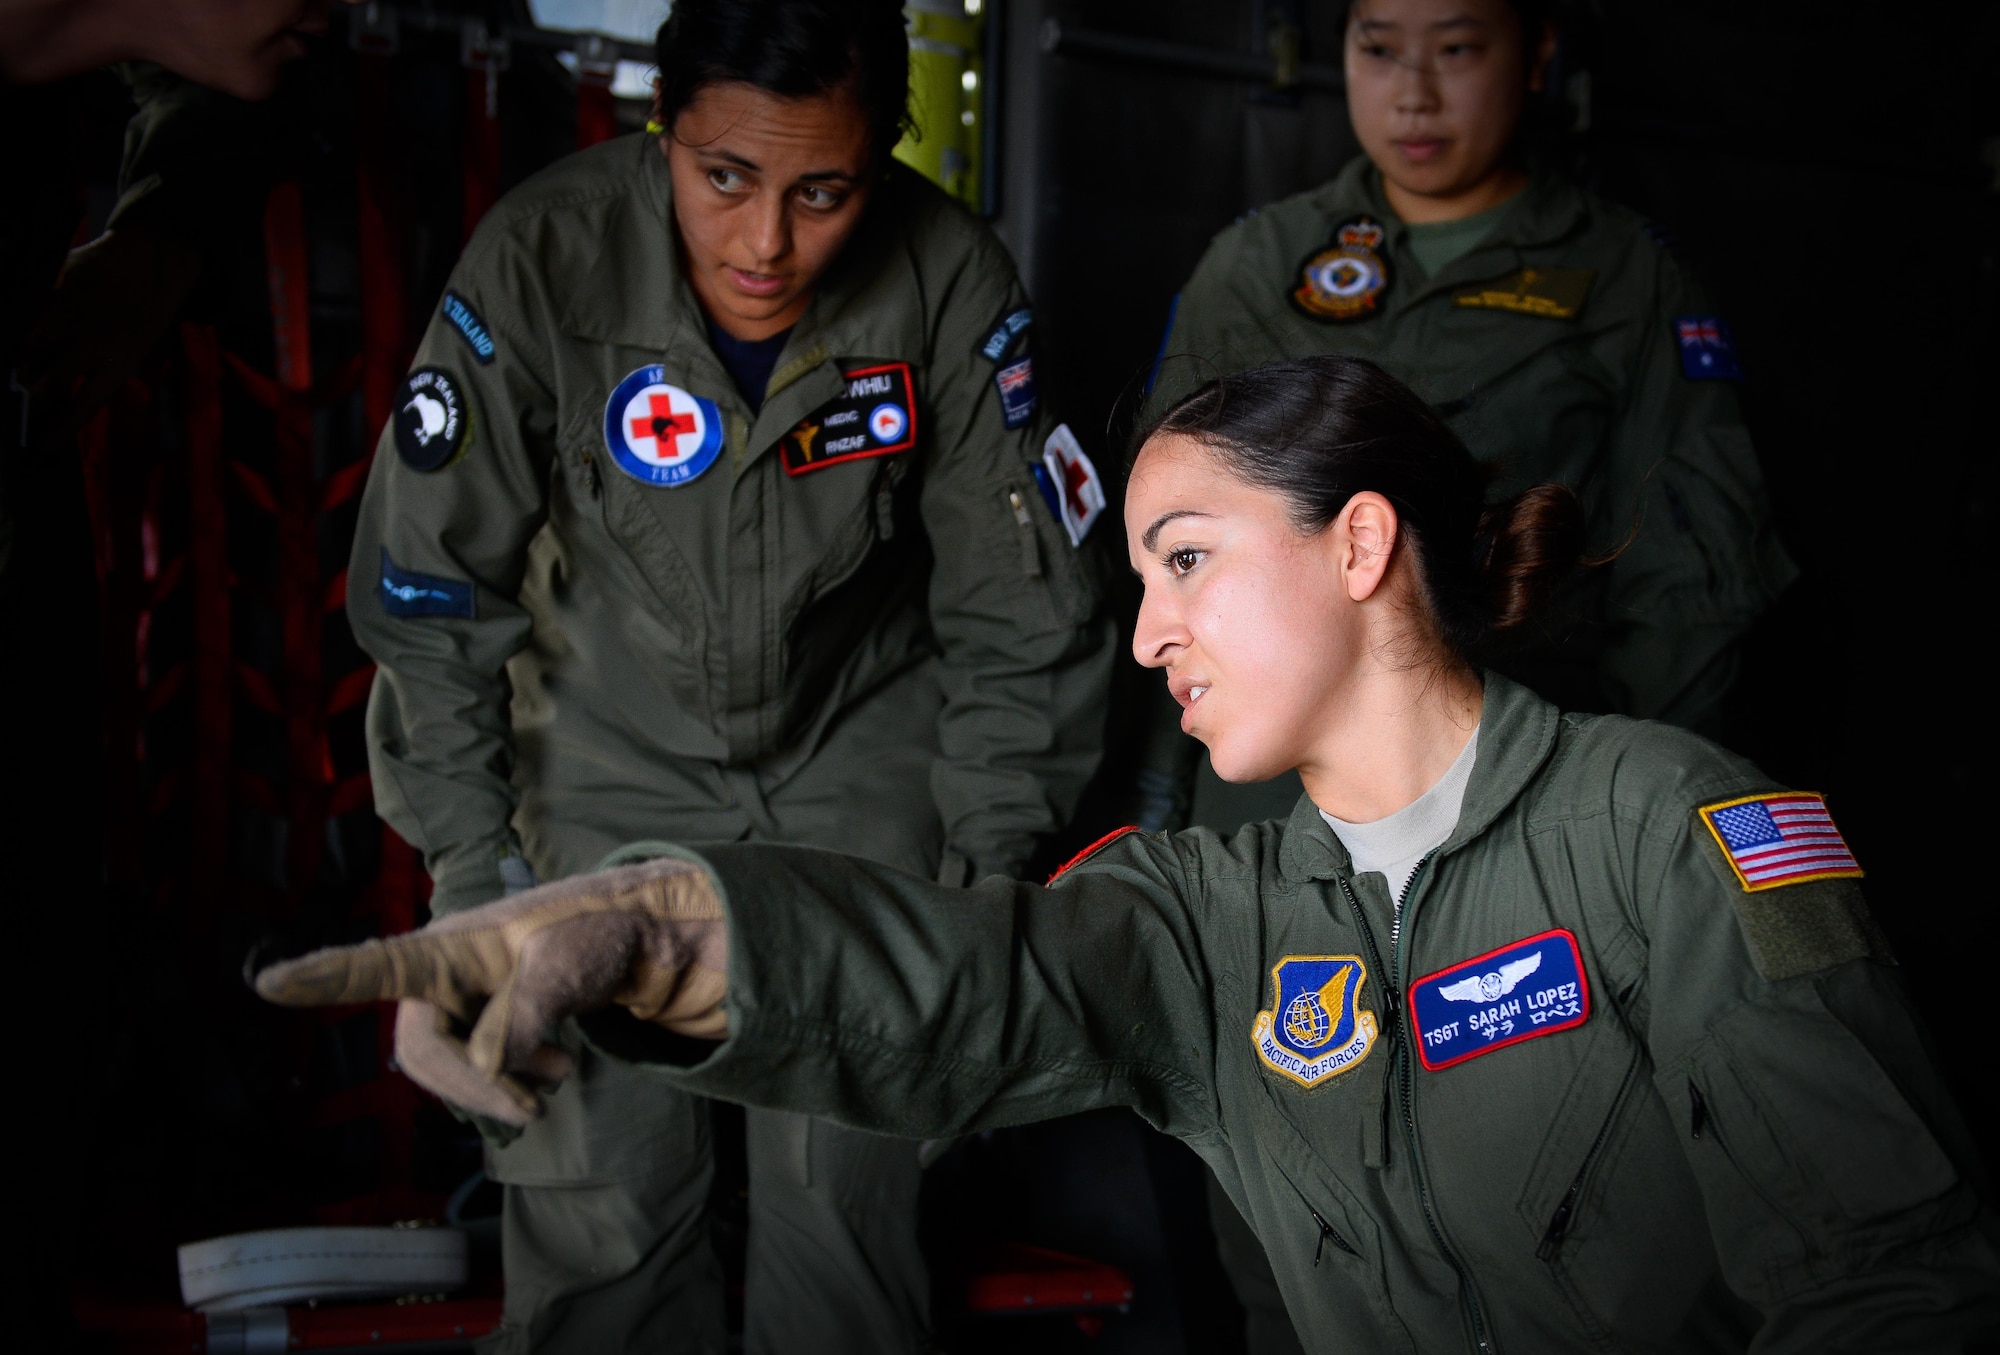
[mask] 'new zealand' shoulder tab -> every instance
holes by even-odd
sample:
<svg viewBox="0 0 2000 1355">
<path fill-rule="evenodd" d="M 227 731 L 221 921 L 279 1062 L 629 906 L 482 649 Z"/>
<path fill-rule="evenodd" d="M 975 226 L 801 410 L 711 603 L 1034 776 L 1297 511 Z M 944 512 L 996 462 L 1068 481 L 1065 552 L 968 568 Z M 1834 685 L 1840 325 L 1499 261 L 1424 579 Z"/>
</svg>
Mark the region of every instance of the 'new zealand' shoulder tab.
<svg viewBox="0 0 2000 1355">
<path fill-rule="evenodd" d="M 1786 792 L 1743 797 L 1701 807 L 1698 814 L 1719 845 L 1745 893 L 1821 879 L 1861 877 L 1864 873 L 1828 812 L 1822 795 L 1805 792 Z"/>
<path fill-rule="evenodd" d="M 1726 321 L 1714 316 L 1683 316 L 1674 321 L 1683 374 L 1688 380 L 1741 380 L 1742 374 L 1731 330 Z"/>
<path fill-rule="evenodd" d="M 1361 1063 L 1377 1041 L 1378 1025 L 1375 1014 L 1360 1007 L 1360 993 L 1367 980 L 1366 964 L 1356 955 L 1336 956 L 1286 956 L 1273 967 L 1274 1008 L 1256 1013 L 1250 1034 L 1260 1060 L 1272 1070 L 1308 1089 Z"/>
<path fill-rule="evenodd" d="M 607 451 L 621 471 L 645 485 L 671 487 L 687 484 L 716 462 L 724 441 L 722 416 L 716 403 L 665 381 L 664 367 L 656 364 L 636 369 L 621 380 L 606 402 L 604 435 Z"/>
<path fill-rule="evenodd" d="M 419 573 L 398 567 L 385 547 L 381 553 L 381 598 L 384 609 L 389 615 L 401 617 L 459 617 L 470 619 L 475 617 L 475 588 L 470 582 Z"/>
<path fill-rule="evenodd" d="M 471 305 L 454 292 L 447 290 L 444 295 L 440 313 L 465 342 L 480 365 L 489 365 L 493 360 L 496 348 L 487 326 Z"/>
<path fill-rule="evenodd" d="M 918 417 L 916 399 L 909 363 L 889 363 L 845 371 L 843 393 L 810 413 L 781 438 L 781 455 L 787 474 L 796 476 L 841 463 L 903 452 L 916 446 Z"/>
<path fill-rule="evenodd" d="M 1052 885 L 1069 871 L 1085 862 L 1116 841 L 1127 835 L 1142 831 L 1135 825 L 1128 825 L 1114 830 L 1093 842 L 1078 852 L 1049 876 L 1047 883 Z"/>
<path fill-rule="evenodd" d="M 1000 365 L 1015 348 L 1020 335 L 1033 324 L 1032 310 L 1023 307 L 1006 314 L 999 320 L 979 347 L 979 354 L 996 365 Z"/>
<path fill-rule="evenodd" d="M 1454 304 L 1461 308 L 1495 309 L 1542 318 L 1565 320 L 1575 319 L 1581 312 L 1596 270 L 1585 268 L 1523 267 L 1502 278 L 1464 288 L 1454 294 Z"/>
<path fill-rule="evenodd" d="M 1079 546 L 1105 509 L 1107 500 L 1101 479 L 1093 464 L 1065 423 L 1060 424 L 1045 441 L 1042 463 L 1033 467 L 1036 483 L 1045 501 L 1066 530 L 1073 547 Z"/>
<path fill-rule="evenodd" d="M 1422 1067 L 1434 1072 L 1506 1046 L 1581 1026 L 1590 1016 L 1590 996 L 1576 940 L 1571 931 L 1557 929 L 1531 936 L 1416 980 L 1407 990 L 1411 1023 Z"/>
</svg>

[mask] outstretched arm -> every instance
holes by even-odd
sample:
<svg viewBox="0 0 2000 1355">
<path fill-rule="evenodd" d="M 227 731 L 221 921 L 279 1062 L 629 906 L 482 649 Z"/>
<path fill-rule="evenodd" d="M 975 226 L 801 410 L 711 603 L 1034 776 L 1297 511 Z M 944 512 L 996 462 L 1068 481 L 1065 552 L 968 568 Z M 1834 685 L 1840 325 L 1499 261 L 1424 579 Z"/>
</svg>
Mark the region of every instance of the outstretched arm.
<svg viewBox="0 0 2000 1355">
<path fill-rule="evenodd" d="M 324 952 L 265 971 L 257 987 L 270 1000 L 300 1006 L 414 997 L 398 1027 L 398 1058 L 414 1079 L 454 1103 L 520 1125 L 540 1111 L 534 1087 L 563 1076 L 567 1064 L 542 1036 L 560 1018 L 581 1014 L 595 1043 L 701 1094 L 822 1115 L 858 1127 L 922 1138 L 1124 1104 L 1168 1132 L 1199 1132 L 1214 1125 L 1212 1025 L 1202 949 L 1184 902 L 1185 882 L 1172 844 L 1131 834 L 1046 890 L 995 877 L 962 891 L 828 851 L 738 844 L 689 853 L 651 844 L 627 851 L 674 855 L 563 881 L 442 919 L 417 934 Z M 661 1032 L 722 1040 L 703 1050 Z"/>
</svg>

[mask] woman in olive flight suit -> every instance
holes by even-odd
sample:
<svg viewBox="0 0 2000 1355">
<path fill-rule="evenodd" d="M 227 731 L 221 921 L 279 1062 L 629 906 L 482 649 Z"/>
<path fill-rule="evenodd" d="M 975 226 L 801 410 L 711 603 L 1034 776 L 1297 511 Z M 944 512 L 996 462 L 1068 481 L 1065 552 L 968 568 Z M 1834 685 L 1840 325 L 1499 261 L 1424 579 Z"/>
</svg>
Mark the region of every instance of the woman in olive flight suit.
<svg viewBox="0 0 2000 1355">
<path fill-rule="evenodd" d="M 1125 512 L 1132 564 L 1145 581 L 1133 652 L 1166 675 L 1187 729 L 1234 781 L 1298 770 L 1308 790 L 1289 817 L 1234 833 L 1122 834 L 1041 888 L 996 878 L 956 893 L 897 870 L 796 847 L 632 845 L 609 870 L 258 976 L 265 996 L 299 1004 L 421 997 L 432 1018 L 397 1043 L 410 1074 L 460 1102 L 522 1119 L 512 1077 L 560 1068 L 540 1042 L 551 1017 L 581 1011 L 591 1041 L 691 1090 L 820 1113 L 892 1133 L 948 1134 L 1120 1104 L 1187 1142 L 1210 1164 L 1267 1249 L 1300 1336 L 1316 1352 L 1957 1352 L 2000 1325 L 2000 1221 L 1978 1196 L 1976 1162 L 1858 886 L 1861 870 L 1821 796 L 1787 789 L 1704 739 L 1666 724 L 1566 713 L 1473 660 L 1495 634 L 1520 627 L 1584 538 L 1583 513 L 1570 490 L 1544 484 L 1486 510 L 1478 463 L 1426 404 L 1364 360 L 1320 357 L 1255 369 L 1198 392 L 1168 412 L 1134 464 Z"/>
<path fill-rule="evenodd" d="M 375 791 L 381 815 L 425 854 L 439 916 L 590 867 L 615 845 L 645 835 L 816 844 L 961 884 L 975 874 L 1017 872 L 1070 811 L 1098 756 L 1103 689 L 1114 642 L 1079 545 L 1104 501 L 1086 456 L 1036 405 L 1027 303 L 1007 256 L 978 222 L 888 156 L 905 122 L 908 56 L 901 9 L 886 0 L 680 0 L 659 36 L 659 134 L 620 139 L 561 161 L 498 204 L 468 246 L 424 340 L 365 494 L 350 575 L 350 616 L 379 669 L 368 715 Z M 723 1350 L 722 1280 L 705 1231 L 710 1165 L 706 1105 L 580 1049 L 578 1070 L 527 1132 L 489 1151 L 489 1173 L 505 1185 L 506 1350 Z M 782 1114 L 751 1113 L 748 1351 L 915 1352 L 925 1347 L 929 1282 L 916 1243 L 917 1145 Z"/>
<path fill-rule="evenodd" d="M 1588 509 L 1592 551 L 1620 556 L 1493 661 L 1560 706 L 1664 719 L 1712 735 L 1738 665 L 1737 642 L 1795 573 L 1769 525 L 1761 472 L 1737 405 L 1738 364 L 1729 328 L 1712 301 L 1637 215 L 1601 200 L 1555 173 L 1523 164 L 1522 126 L 1528 105 L 1542 91 L 1557 37 L 1536 0 L 1353 0 L 1345 33 L 1344 70 L 1350 122 L 1363 151 L 1329 184 L 1263 208 L 1218 235 L 1176 300 L 1148 404 L 1156 412 L 1215 375 L 1290 356 L 1345 354 L 1370 358 L 1418 390 L 1497 476 L 1495 494 L 1550 480 L 1576 488 Z M 1229 786 L 1214 776 L 1192 744 L 1168 730 L 1162 711 L 1160 743 L 1146 761 L 1172 771 L 1196 822 L 1221 830 L 1287 813 L 1300 788 L 1289 775 L 1267 785 Z M 1218 1191 L 1210 1189 L 1224 1263 L 1252 1319 L 1253 1341 L 1278 1355 L 1291 1346 L 1267 1270 Z"/>
</svg>

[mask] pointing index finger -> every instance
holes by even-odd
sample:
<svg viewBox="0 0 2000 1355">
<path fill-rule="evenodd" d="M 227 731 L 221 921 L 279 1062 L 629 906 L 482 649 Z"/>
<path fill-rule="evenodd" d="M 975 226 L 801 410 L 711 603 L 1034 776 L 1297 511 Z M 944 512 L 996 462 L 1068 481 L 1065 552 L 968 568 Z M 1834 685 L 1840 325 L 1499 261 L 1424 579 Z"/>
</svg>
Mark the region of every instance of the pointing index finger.
<svg viewBox="0 0 2000 1355">
<path fill-rule="evenodd" d="M 456 983 L 437 937 L 414 933 L 383 940 L 371 939 L 356 945 L 323 949 L 303 957 L 269 966 L 256 976 L 255 987 L 260 996 L 276 1004 L 290 1006 L 326 1006 L 406 998 L 428 998 L 448 1007 L 457 1007 L 462 984 Z"/>
</svg>

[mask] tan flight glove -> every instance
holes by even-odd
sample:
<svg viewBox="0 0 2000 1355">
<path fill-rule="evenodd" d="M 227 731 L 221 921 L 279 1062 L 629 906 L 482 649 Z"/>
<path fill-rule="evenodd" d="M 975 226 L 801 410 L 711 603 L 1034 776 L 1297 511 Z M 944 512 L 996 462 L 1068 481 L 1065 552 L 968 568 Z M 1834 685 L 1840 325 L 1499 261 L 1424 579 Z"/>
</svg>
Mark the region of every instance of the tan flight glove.
<svg viewBox="0 0 2000 1355">
<path fill-rule="evenodd" d="M 571 1057 L 548 1040 L 561 1019 L 614 1003 L 677 1034 L 720 1040 L 728 1031 L 722 1000 L 726 989 L 727 931 L 719 898 L 707 871 L 686 859 L 662 858 L 562 880 L 441 918 L 415 933 L 322 951 L 263 969 L 254 982 L 261 997 L 284 1006 L 321 1006 L 398 999 L 395 1052 L 401 1068 L 418 1084 L 465 1110 L 520 1127 L 539 1115 L 542 1105 L 531 1084 L 553 1084 L 571 1072 Z M 473 1027 L 464 1041 L 453 1032 L 453 1020 Z"/>
</svg>

